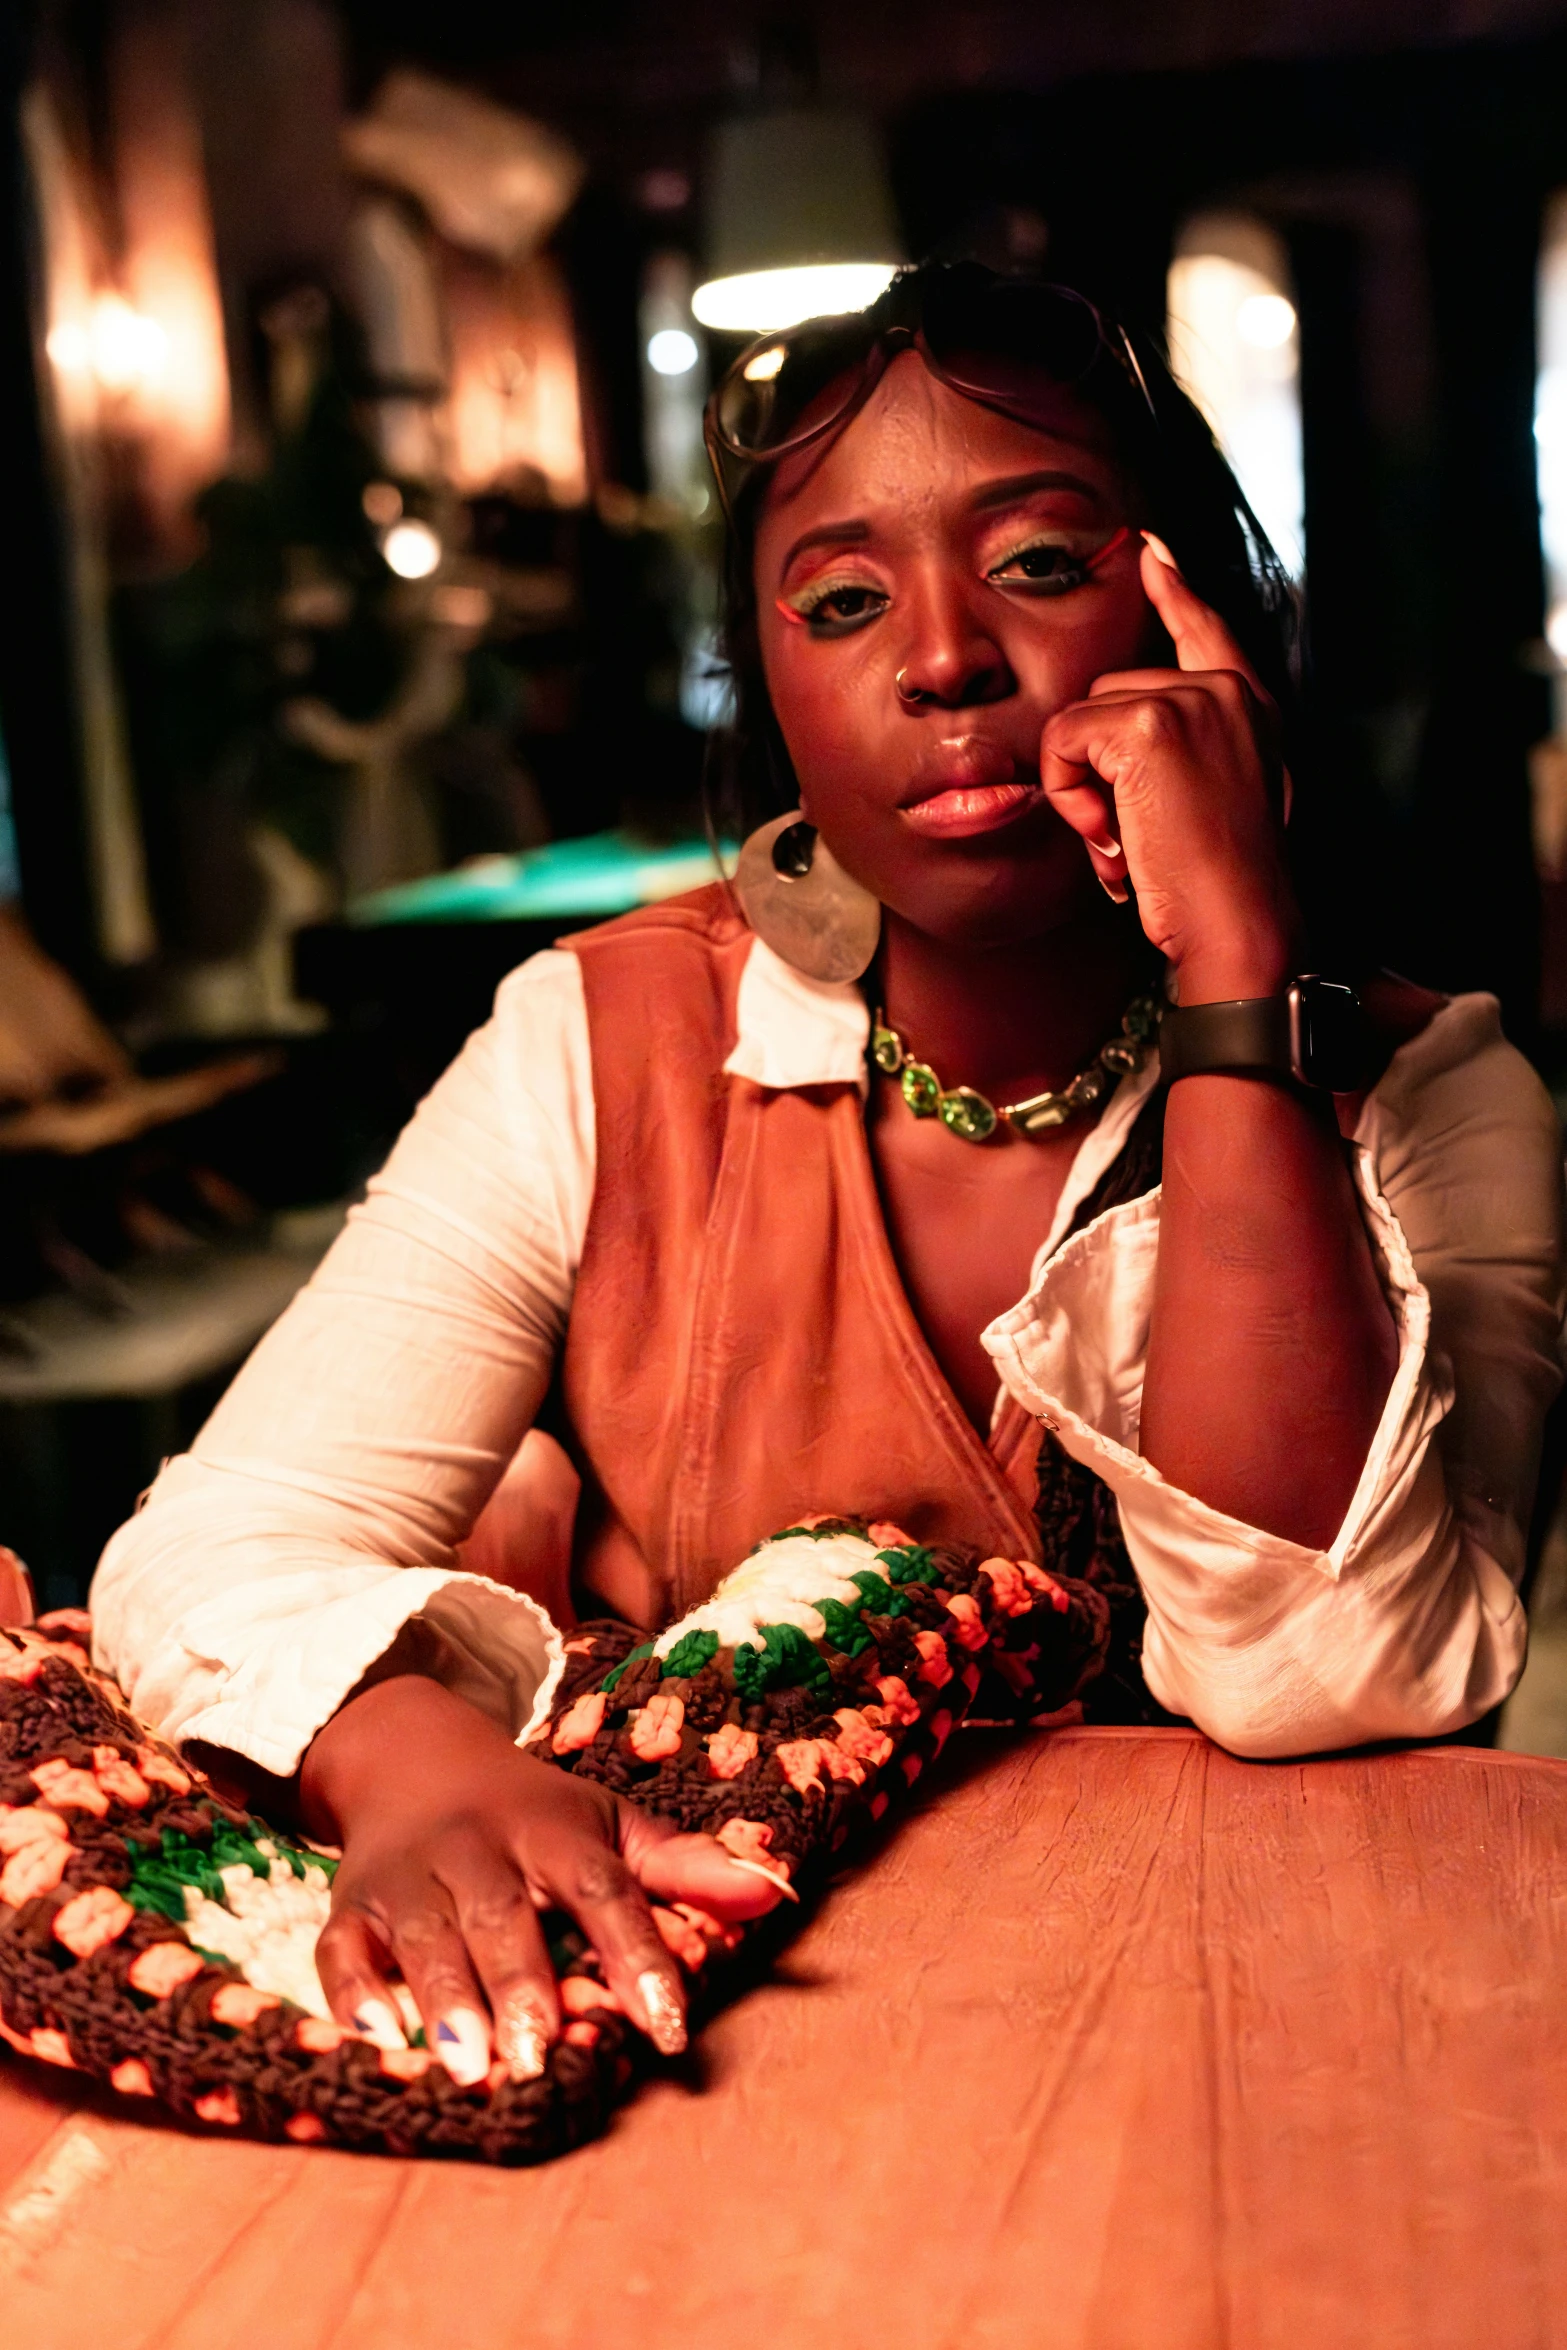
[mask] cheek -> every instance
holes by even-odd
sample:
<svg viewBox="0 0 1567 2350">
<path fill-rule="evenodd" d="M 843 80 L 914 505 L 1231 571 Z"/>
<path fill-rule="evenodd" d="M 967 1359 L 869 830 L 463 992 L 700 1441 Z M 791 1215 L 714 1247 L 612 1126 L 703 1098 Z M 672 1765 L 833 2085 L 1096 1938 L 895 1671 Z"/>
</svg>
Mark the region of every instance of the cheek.
<svg viewBox="0 0 1567 2350">
<path fill-rule="evenodd" d="M 762 630 L 763 663 L 771 701 L 805 801 L 829 796 L 835 801 L 858 779 L 862 786 L 873 777 L 889 723 L 894 715 L 890 689 L 868 641 L 840 640 L 830 648 L 811 638 L 805 629 L 776 620 Z"/>
<path fill-rule="evenodd" d="M 1018 608 L 1016 622 L 1008 634 L 1008 653 L 1026 693 L 1040 705 L 1042 718 L 1086 695 L 1095 680 L 1106 673 L 1141 666 L 1146 662 L 1152 611 L 1136 577 L 1101 594 Z"/>
</svg>

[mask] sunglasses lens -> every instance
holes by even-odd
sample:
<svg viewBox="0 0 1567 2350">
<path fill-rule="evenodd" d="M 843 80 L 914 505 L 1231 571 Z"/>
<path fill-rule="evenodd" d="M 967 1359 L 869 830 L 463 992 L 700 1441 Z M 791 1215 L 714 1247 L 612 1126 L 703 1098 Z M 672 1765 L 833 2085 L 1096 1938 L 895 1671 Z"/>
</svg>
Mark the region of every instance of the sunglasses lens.
<svg viewBox="0 0 1567 2350">
<path fill-rule="evenodd" d="M 733 447 L 748 452 L 764 450 L 770 443 L 770 426 L 778 404 L 778 378 L 788 356 L 788 341 L 781 335 L 759 344 L 727 375 L 720 388 L 717 406 L 717 422 L 722 439 Z"/>
<path fill-rule="evenodd" d="M 961 263 L 924 283 L 896 321 L 906 337 L 918 326 L 931 363 L 953 388 L 1025 417 L 1039 396 L 1041 376 L 1056 385 L 1078 383 L 1107 348 L 1099 316 L 1089 301 L 1066 288 L 998 277 Z M 879 336 L 889 330 L 884 300 L 873 324 L 859 317 L 810 324 L 764 339 L 744 354 L 720 385 L 712 412 L 719 442 L 738 459 L 764 459 L 817 434 L 849 409 L 865 379 L 865 369 Z"/>
<path fill-rule="evenodd" d="M 831 420 L 835 403 L 824 395 L 841 381 L 843 407 L 851 400 L 865 352 L 865 337 L 851 325 L 835 322 L 823 327 L 789 330 L 755 344 L 736 364 L 719 388 L 715 418 L 721 441 L 737 456 L 763 456 L 781 448 L 797 431 Z"/>
</svg>

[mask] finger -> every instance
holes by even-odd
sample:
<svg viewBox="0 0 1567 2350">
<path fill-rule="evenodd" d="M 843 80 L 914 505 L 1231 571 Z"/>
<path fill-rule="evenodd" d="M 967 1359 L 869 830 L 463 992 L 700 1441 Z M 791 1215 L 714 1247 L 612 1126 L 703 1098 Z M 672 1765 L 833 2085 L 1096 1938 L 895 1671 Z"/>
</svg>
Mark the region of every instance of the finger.
<svg viewBox="0 0 1567 2350">
<path fill-rule="evenodd" d="M 1230 669 L 1242 675 L 1262 699 L 1268 699 L 1262 683 L 1225 623 L 1186 584 L 1168 547 L 1152 533 L 1145 531 L 1141 567 L 1142 585 L 1174 644 L 1178 667 L 1183 671 Z"/>
<path fill-rule="evenodd" d="M 433 1878 L 422 1878 L 401 1901 L 388 1902 L 378 1924 L 419 2009 L 430 2049 L 460 2086 L 472 2087 L 487 2076 L 491 2058 L 490 2019 L 446 1888 Z"/>
<path fill-rule="evenodd" d="M 536 2078 L 543 2072 L 548 2048 L 560 2028 L 560 2011 L 555 1976 L 537 1914 L 521 1874 L 486 1848 L 454 1848 L 442 1854 L 441 1868 L 470 1961 L 477 1972 L 493 2018 L 496 2051 L 517 2081 Z"/>
<path fill-rule="evenodd" d="M 1192 673 L 1164 668 L 1149 668 L 1133 670 L 1105 672 L 1089 686 L 1089 698 L 1099 701 L 1121 698 L 1132 700 L 1153 692 L 1167 694 L 1194 693 L 1202 690 Z"/>
<path fill-rule="evenodd" d="M 1251 671 L 1231 668 L 1201 673 L 1153 669 L 1104 673 L 1089 686 L 1088 700 L 1101 709 L 1133 705 L 1153 692 L 1169 700 L 1229 689 L 1243 701 L 1246 715 L 1262 743 L 1275 755 L 1279 751 L 1282 731 L 1275 702 L 1255 685 Z M 1287 826 L 1293 803 L 1293 778 L 1287 766 L 1279 766 L 1277 790 L 1282 820 Z"/>
<path fill-rule="evenodd" d="M 649 1904 L 626 1861 L 607 1843 L 577 1831 L 553 1861 L 541 1855 L 535 1865 L 551 1898 L 577 1920 L 599 1956 L 609 1988 L 662 2054 L 678 2054 L 687 2044 L 684 1991 L 678 1970 L 654 1924 Z"/>
<path fill-rule="evenodd" d="M 739 1923 L 767 1913 L 785 1896 L 786 1887 L 737 1862 L 710 1834 L 678 1832 L 647 1839 L 639 1821 L 629 1823 L 622 1842 L 625 1855 L 644 1891 L 663 1903 L 688 1902 L 727 1923 Z"/>
<path fill-rule="evenodd" d="M 336 2020 L 385 2050 L 406 2047 L 406 2039 L 389 1992 L 389 1953 L 367 1915 L 353 1907 L 334 1913 L 318 1939 L 315 1956 L 317 1972 L 330 2009 Z"/>
<path fill-rule="evenodd" d="M 1277 708 L 1269 696 L 1254 685 L 1250 674 L 1229 666 L 1199 671 L 1141 670 L 1104 673 L 1090 685 L 1087 700 L 1097 711 L 1135 706 L 1154 694 L 1172 708 L 1184 708 L 1195 721 L 1201 721 L 1204 705 L 1216 703 L 1250 727 L 1262 742 L 1276 749 L 1280 732 Z"/>
<path fill-rule="evenodd" d="M 1060 742 L 1058 720 L 1052 720 L 1045 731 L 1041 749 L 1041 780 L 1050 803 L 1084 842 L 1093 874 L 1114 902 L 1125 903 L 1130 893 L 1125 862 L 1112 797 L 1092 765 L 1086 745 Z"/>
</svg>

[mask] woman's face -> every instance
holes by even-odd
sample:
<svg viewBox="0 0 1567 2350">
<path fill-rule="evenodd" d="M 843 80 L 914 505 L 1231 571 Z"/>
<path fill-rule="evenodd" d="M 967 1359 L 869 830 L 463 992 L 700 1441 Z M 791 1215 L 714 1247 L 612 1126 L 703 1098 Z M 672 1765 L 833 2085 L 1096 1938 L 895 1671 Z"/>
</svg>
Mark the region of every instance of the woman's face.
<svg viewBox="0 0 1567 2350">
<path fill-rule="evenodd" d="M 801 789 L 801 806 L 848 872 L 915 927 L 952 943 L 998 944 L 1044 934 L 1102 900 L 1078 839 L 1045 802 L 1038 773 L 1042 726 L 1103 674 L 1145 661 L 1157 628 L 1141 585 L 1136 531 L 1087 568 L 1131 518 L 1129 489 L 1099 414 L 1066 389 L 1045 392 L 1038 429 L 1015 422 L 950 392 L 909 352 L 888 368 L 870 401 L 823 453 L 807 452 L 775 468 L 760 516 L 755 561 L 762 657 L 769 691 Z"/>
</svg>

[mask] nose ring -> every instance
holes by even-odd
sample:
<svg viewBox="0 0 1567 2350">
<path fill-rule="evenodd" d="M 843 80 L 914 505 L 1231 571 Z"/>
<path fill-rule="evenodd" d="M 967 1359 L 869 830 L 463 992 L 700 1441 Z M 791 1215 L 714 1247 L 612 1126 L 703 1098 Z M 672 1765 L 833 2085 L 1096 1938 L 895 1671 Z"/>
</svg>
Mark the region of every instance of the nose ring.
<svg viewBox="0 0 1567 2350">
<path fill-rule="evenodd" d="M 906 669 L 898 672 L 895 677 L 895 690 L 900 703 L 903 707 L 911 709 L 917 707 L 932 697 L 923 689 L 906 684 L 907 673 Z"/>
</svg>

